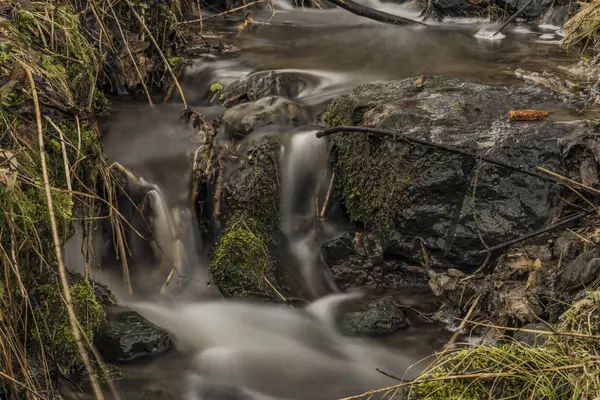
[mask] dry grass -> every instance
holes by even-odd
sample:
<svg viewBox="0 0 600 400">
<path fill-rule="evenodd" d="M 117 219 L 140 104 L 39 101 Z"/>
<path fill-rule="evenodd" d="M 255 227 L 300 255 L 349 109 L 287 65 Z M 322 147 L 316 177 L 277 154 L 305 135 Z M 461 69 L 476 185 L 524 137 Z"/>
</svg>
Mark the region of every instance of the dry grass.
<svg viewBox="0 0 600 400">
<path fill-rule="evenodd" d="M 565 36 L 562 43 L 567 46 L 580 45 L 585 48 L 592 47 L 598 47 L 600 44 L 600 37 L 599 33 L 600 23 L 600 0 L 594 0 L 590 2 L 579 2 L 580 10 L 564 24 L 564 30 Z"/>
<path fill-rule="evenodd" d="M 168 85 L 176 75 L 169 63 L 168 45 L 182 37 L 173 23 L 181 14 L 182 4 L 168 0 L 158 2 L 149 8 L 142 3 L 98 1 L 83 3 L 73 0 L 41 2 L 4 1 L 0 3 L 0 211 L 0 372 L 0 398 L 3 392 L 11 398 L 51 396 L 56 375 L 69 375 L 85 364 L 93 384 L 97 372 L 105 379 L 109 375 L 92 346 L 94 332 L 104 315 L 90 285 L 79 277 L 69 275 L 61 264 L 61 246 L 72 233 L 75 223 L 81 223 L 86 236 L 87 248 L 91 248 L 93 225 L 100 219 L 110 219 L 116 238 L 126 222 L 116 209 L 116 198 L 122 187 L 103 158 L 95 116 L 106 108 L 108 102 L 100 89 L 116 83 L 125 84 L 131 92 L 144 89 L 149 96 L 151 90 Z M 134 49 L 135 45 L 147 39 L 154 45 L 145 52 Z M 111 82 L 106 79 L 108 70 L 114 71 L 120 82 Z M 126 245 L 122 239 L 117 243 L 122 255 L 126 255 Z M 97 399 L 103 397 L 98 385 L 94 385 Z M 121 32 L 122 36 L 112 37 L 108 32 Z M 125 75 L 132 70 L 138 71 L 134 77 Z M 112 398 L 119 398 L 113 386 Z M 88 256 L 86 270 L 91 268 Z"/>
</svg>

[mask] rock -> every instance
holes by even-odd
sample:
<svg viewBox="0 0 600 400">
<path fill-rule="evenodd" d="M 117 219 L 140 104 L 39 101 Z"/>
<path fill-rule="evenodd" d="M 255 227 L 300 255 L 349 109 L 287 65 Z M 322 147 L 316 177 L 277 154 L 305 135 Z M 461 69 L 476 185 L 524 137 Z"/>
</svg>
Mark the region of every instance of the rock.
<svg viewBox="0 0 600 400">
<path fill-rule="evenodd" d="M 583 249 L 583 242 L 575 233 L 568 231 L 560 235 L 555 241 L 552 249 L 554 257 L 561 260 L 565 263 L 569 263 L 582 253 Z"/>
<path fill-rule="evenodd" d="M 307 74 L 300 72 L 278 71 L 260 71 L 247 76 L 226 86 L 223 91 L 224 102 L 227 106 L 237 104 L 242 99 L 246 99 L 252 101 L 271 96 L 278 96 L 290 99 L 295 99 L 304 91 L 319 84 L 318 78 L 313 75 Z"/>
<path fill-rule="evenodd" d="M 452 152 L 397 140 L 355 133 L 350 135 L 338 134 L 333 137 L 335 189 L 352 221 L 389 240 L 386 256 L 402 257 L 414 264 L 423 264 L 423 244 L 431 266 L 468 270 L 479 267 L 484 260 L 482 238 L 489 247 L 544 227 L 560 214 L 558 197 L 555 185 L 537 178 Z M 425 139 L 436 143 L 463 148 L 530 171 L 540 166 L 567 176 L 564 148 L 569 138 L 589 134 L 591 141 L 597 141 L 598 135 L 592 135 L 588 123 L 563 123 L 544 120 L 521 122 L 507 121 L 507 113 L 512 109 L 540 109 L 562 105 L 562 99 L 540 87 L 511 87 L 487 86 L 458 79 L 431 76 L 416 86 L 414 78 L 392 82 L 363 85 L 351 92 L 337 97 L 323 115 L 327 126 L 348 125 L 374 127 L 397 131 L 412 138 Z M 574 165 L 573 171 L 579 171 L 579 165 Z"/>
<path fill-rule="evenodd" d="M 514 340 L 525 344 L 531 347 L 538 347 L 543 345 L 548 340 L 549 335 L 540 334 L 531 332 L 520 331 L 516 331 L 514 335 Z M 523 326 L 524 330 L 525 329 L 544 331 L 550 331 L 549 327 L 543 324 L 539 323 L 530 323 Z"/>
<path fill-rule="evenodd" d="M 340 236 L 323 244 L 321 248 L 324 262 L 331 270 L 338 286 L 345 290 L 351 288 L 399 288 L 405 286 L 427 286 L 428 275 L 421 269 L 412 268 L 402 263 L 391 260 L 385 260 L 383 247 L 380 241 L 373 237 L 360 233 L 345 232 Z"/>
<path fill-rule="evenodd" d="M 582 254 L 581 254 L 570 263 L 570 265 L 566 265 L 560 273 L 558 285 L 562 288 L 568 290 L 575 289 L 585 285 L 597 279 L 600 275 L 600 248 L 595 248 Z"/>
<path fill-rule="evenodd" d="M 533 2 L 527 6 L 524 10 L 519 13 L 518 17 L 529 21 L 538 20 L 544 16 L 544 15 L 556 1 L 554 0 L 533 0 Z M 500 3 L 505 11 L 506 17 L 505 19 L 509 17 L 528 3 L 529 0 L 502 0 Z"/>
<path fill-rule="evenodd" d="M 433 14 L 436 18 L 441 19 L 445 17 L 475 17 L 482 16 L 486 11 L 489 4 L 486 0 L 476 0 L 472 1 L 464 0 L 433 0 Z M 424 1 L 424 6 L 427 6 L 427 1 Z"/>
<path fill-rule="evenodd" d="M 397 305 L 391 297 L 386 297 L 368 303 L 359 311 L 346 314 L 342 320 L 342 331 L 346 334 L 354 336 L 363 335 L 381 335 L 393 333 L 401 329 L 406 329 L 409 325 L 406 316 L 402 309 Z"/>
<path fill-rule="evenodd" d="M 226 110 L 222 118 L 225 135 L 229 139 L 242 139 L 256 129 L 270 125 L 288 125 L 295 126 L 307 124 L 310 120 L 310 114 L 306 108 L 300 103 L 281 97 L 271 96 L 249 103 L 240 104 Z"/>
<path fill-rule="evenodd" d="M 95 344 L 100 354 L 106 362 L 121 362 L 149 356 L 157 355 L 165 352 L 172 347 L 172 343 L 167 333 L 155 327 L 135 312 L 124 312 L 117 315 L 115 319 L 111 321 L 107 321 L 96 335 L 95 340 Z"/>
</svg>

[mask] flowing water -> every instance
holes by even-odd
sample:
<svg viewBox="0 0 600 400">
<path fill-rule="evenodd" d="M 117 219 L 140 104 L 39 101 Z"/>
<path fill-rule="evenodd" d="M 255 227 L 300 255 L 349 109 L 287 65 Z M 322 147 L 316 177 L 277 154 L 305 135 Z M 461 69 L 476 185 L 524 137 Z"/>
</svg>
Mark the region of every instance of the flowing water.
<svg viewBox="0 0 600 400">
<path fill-rule="evenodd" d="M 295 128 L 292 133 L 268 128 L 262 133 L 288 134 L 282 153 L 282 232 L 287 238 L 286 261 L 295 266 L 315 301 L 304 309 L 222 300 L 213 288 L 208 287 L 208 256 L 190 207 L 189 187 L 194 152 L 204 139 L 178 120 L 182 105 L 177 100 L 151 109 L 146 105 L 133 102 L 115 102 L 112 113 L 105 121 L 104 147 L 110 162 L 118 162 L 138 177 L 130 184 L 145 194 L 142 199 L 155 240 L 140 243 L 130 231 L 128 238 L 134 243 L 129 266 L 137 285 L 160 288 L 172 266 L 177 267 L 177 276 L 171 279 L 167 296 L 147 296 L 129 301 L 120 282 L 119 263 L 99 260 L 105 272 L 92 271 L 92 277 L 111 286 L 119 299 L 174 336 L 177 352 L 123 366 L 125 378 L 117 383 L 123 398 L 254 399 L 336 399 L 395 382 L 373 369 L 379 367 L 397 375 L 414 376 L 423 365 L 407 368 L 440 349 L 452 334 L 441 325 L 429 322 L 417 313 L 409 313 L 411 327 L 379 342 L 347 338 L 332 328 L 331 319 L 339 299 L 335 285 L 320 261 L 320 245 L 344 229 L 340 224 L 326 223 L 324 233 L 295 229 L 295 221 L 318 214 L 313 197 L 321 180 L 329 181 L 327 144 L 315 138 L 315 127 Z M 224 111 L 211 102 L 210 83 L 227 84 L 260 71 L 294 72 L 304 76 L 297 98 L 318 114 L 333 97 L 364 83 L 434 74 L 466 78 L 484 83 L 509 85 L 522 83 L 511 73 L 517 68 L 540 71 L 571 63 L 574 59 L 555 44 L 561 34 L 557 27 L 517 24 L 492 37 L 499 25 L 480 20 L 455 20 L 416 27 L 388 26 L 361 18 L 341 10 L 297 9 L 280 0 L 275 11 L 268 9 L 254 13 L 255 22 L 238 34 L 219 21 L 212 24 L 239 51 L 200 54 L 187 70 L 182 81 L 188 102 L 211 121 Z M 436 309 L 435 298 L 421 290 L 390 293 L 397 301 L 426 313 Z M 371 0 L 370 6 L 417 19 L 419 9 Z M 77 236 L 67 246 L 67 265 L 81 272 L 83 263 Z M 69 397 L 82 399 L 89 394 L 71 393 Z M 189 54 L 199 53 L 192 43 Z"/>
</svg>

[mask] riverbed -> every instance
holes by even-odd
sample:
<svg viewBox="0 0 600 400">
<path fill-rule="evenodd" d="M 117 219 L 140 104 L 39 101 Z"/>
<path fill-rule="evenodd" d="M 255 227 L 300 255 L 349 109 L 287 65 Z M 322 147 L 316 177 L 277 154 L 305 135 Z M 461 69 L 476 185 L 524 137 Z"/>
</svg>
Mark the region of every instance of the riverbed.
<svg viewBox="0 0 600 400">
<path fill-rule="evenodd" d="M 515 70 L 559 72 L 558 66 L 571 64 L 579 58 L 579 53 L 570 53 L 557 46 L 562 34 L 559 27 L 519 23 L 511 25 L 500 34 L 492 36 L 501 24 L 480 20 L 456 19 L 426 27 L 403 27 L 389 26 L 357 17 L 342 10 L 298 9 L 279 5 L 276 10 L 266 9 L 254 13 L 252 22 L 241 32 L 228 28 L 217 18 L 206 28 L 212 30 L 208 41 L 217 42 L 219 36 L 232 50 L 224 51 L 215 46 L 208 51 L 200 38 L 189 44 L 187 51 L 193 58 L 181 80 L 186 99 L 191 107 L 200 112 L 210 121 L 220 116 L 224 110 L 210 90 L 211 84 L 218 83 L 226 88 L 235 81 L 263 71 L 272 71 L 277 74 L 298 74 L 302 77 L 295 87 L 281 89 L 296 91 L 295 100 L 306 106 L 312 116 L 319 116 L 335 96 L 346 93 L 362 84 L 433 75 L 462 78 L 488 85 L 523 85 L 523 81 L 514 75 Z M 157 188 L 166 209 L 186 210 L 189 206 L 189 186 L 195 150 L 202 141 L 195 131 L 177 122 L 182 100 L 175 94 L 168 104 L 160 104 L 154 110 L 139 102 L 114 102 L 112 111 L 102 124 L 105 130 L 104 149 L 110 162 L 117 162 Z M 379 292 L 377 296 L 391 295 L 398 303 L 414 309 L 408 312 L 410 326 L 383 339 L 368 339 L 384 345 L 392 352 L 406 354 L 412 365 L 442 349 L 453 333 L 442 322 L 434 322 L 432 316 L 440 304 L 432 295 L 421 287 Z M 124 376 L 115 382 L 123 399 L 162 399 L 181 398 L 181 380 L 189 366 L 189 356 L 172 350 L 167 354 L 120 365 Z M 189 233 L 182 241 L 185 255 L 184 270 L 192 287 L 203 288 L 210 280 L 206 267 L 210 261 L 207 245 L 193 231 L 198 229 L 195 222 L 178 220 L 176 231 Z M 282 252 L 298 270 L 307 262 L 312 269 L 320 253 L 320 245 L 343 230 L 345 222 L 331 222 L 330 232 L 311 246 L 301 241 Z M 300 145 L 289 145 L 288 157 L 297 152 L 296 168 L 313 169 L 316 162 L 327 164 L 327 149 L 308 140 Z M 251 134 L 315 135 L 315 123 L 292 127 L 267 127 Z M 387 11 L 416 18 L 420 11 L 391 3 L 373 4 Z M 571 106 L 556 111 L 561 118 L 579 118 L 579 114 Z M 93 398 L 85 391 L 80 393 L 65 383 L 70 398 Z M 293 199 L 304 196 L 290 181 Z M 317 297 L 323 294 L 323 282 L 315 284 Z M 314 161 L 314 153 L 326 158 Z M 400 376 L 404 371 L 385 371 Z M 462 340 L 469 341 L 469 333 L 465 332 Z M 146 268 L 144 259 L 136 268 Z M 184 220 L 193 214 L 179 214 Z M 118 298 L 121 289 L 114 287 Z M 311 201 L 312 193 L 305 200 Z"/>
</svg>

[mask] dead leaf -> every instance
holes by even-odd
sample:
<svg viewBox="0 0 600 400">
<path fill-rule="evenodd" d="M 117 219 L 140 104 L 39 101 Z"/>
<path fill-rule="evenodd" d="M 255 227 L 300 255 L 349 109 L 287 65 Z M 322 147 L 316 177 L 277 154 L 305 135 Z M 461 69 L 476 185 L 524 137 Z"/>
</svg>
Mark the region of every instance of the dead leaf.
<svg viewBox="0 0 600 400">
<path fill-rule="evenodd" d="M 548 112 L 540 110 L 511 110 L 508 114 L 508 118 L 512 121 L 527 121 L 540 120 L 548 117 L 549 116 Z"/>
<path fill-rule="evenodd" d="M 538 257 L 533 264 L 533 266 L 536 270 L 537 269 L 541 268 L 542 264 L 540 259 Z"/>
<path fill-rule="evenodd" d="M 426 76 L 422 75 L 420 77 L 416 79 L 414 83 L 415 87 L 420 88 L 424 83 L 425 77 Z"/>
<path fill-rule="evenodd" d="M 517 259 L 507 264 L 507 266 L 511 268 L 522 269 L 528 269 L 534 266 L 534 261 L 526 257 L 518 257 Z"/>
</svg>

